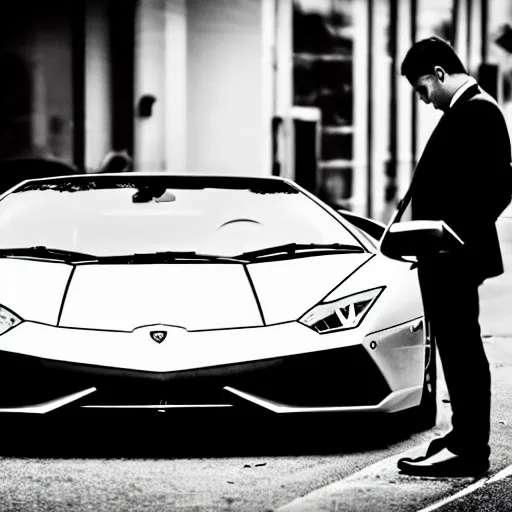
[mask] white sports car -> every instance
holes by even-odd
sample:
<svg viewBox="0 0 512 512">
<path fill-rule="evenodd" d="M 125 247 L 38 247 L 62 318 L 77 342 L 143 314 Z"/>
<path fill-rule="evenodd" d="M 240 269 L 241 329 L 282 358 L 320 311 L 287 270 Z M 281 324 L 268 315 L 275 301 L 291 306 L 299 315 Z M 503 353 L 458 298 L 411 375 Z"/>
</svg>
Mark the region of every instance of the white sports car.
<svg viewBox="0 0 512 512">
<path fill-rule="evenodd" d="M 166 411 L 206 409 L 276 413 L 392 413 L 408 409 L 424 428 L 433 425 L 436 413 L 434 348 L 426 331 L 416 271 L 406 262 L 395 261 L 379 253 L 377 240 L 371 236 L 382 227 L 358 215 L 338 213 L 288 179 L 272 178 L 125 173 L 80 175 L 27 180 L 0 196 L 0 413 L 66 413 Z"/>
</svg>

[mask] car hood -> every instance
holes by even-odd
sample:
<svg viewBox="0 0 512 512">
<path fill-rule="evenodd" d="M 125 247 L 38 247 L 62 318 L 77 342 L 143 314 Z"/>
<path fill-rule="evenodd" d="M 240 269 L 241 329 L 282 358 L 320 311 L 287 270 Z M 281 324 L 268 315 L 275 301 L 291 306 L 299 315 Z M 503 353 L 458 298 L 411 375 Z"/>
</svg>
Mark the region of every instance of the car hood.
<svg viewBox="0 0 512 512">
<path fill-rule="evenodd" d="M 64 327 L 126 331 L 149 325 L 174 325 L 190 330 L 202 330 L 253 327 L 296 320 L 372 256 L 364 254 L 337 254 L 249 264 L 230 263 L 127 264 L 89 264 L 73 266 L 68 264 L 33 260 L 11 259 L 0 259 L 0 303 L 24 319 Z"/>
</svg>

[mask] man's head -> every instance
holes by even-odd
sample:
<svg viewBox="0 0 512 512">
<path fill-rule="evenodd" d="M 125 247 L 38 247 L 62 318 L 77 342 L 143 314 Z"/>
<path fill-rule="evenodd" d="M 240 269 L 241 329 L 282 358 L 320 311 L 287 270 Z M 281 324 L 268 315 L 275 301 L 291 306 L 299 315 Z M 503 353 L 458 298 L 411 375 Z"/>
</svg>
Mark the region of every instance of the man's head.
<svg viewBox="0 0 512 512">
<path fill-rule="evenodd" d="M 457 90 L 468 78 L 468 74 L 463 64 L 449 43 L 437 37 L 431 37 L 417 42 L 411 47 L 402 63 L 401 74 L 405 76 L 411 84 L 421 100 L 428 104 L 432 103 L 434 108 L 446 111 L 449 107 L 451 99 Z"/>
</svg>

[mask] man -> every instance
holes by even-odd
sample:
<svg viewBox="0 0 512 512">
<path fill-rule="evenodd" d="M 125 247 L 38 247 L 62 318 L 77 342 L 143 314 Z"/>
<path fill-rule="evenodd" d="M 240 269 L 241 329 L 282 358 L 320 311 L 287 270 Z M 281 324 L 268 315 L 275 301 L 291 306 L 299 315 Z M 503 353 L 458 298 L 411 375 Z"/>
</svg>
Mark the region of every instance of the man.
<svg viewBox="0 0 512 512">
<path fill-rule="evenodd" d="M 410 200 L 413 220 L 443 220 L 461 237 L 465 244 L 456 252 L 418 261 L 418 273 L 425 312 L 431 322 L 444 372 L 452 409 L 452 428 L 445 436 L 432 441 L 424 457 L 400 459 L 397 466 L 405 474 L 432 476 L 472 476 L 488 471 L 490 451 L 489 443 L 491 394 L 490 368 L 483 347 L 479 322 L 479 302 L 478 289 L 484 280 L 503 273 L 503 266 L 495 222 L 512 198 L 511 143 L 504 118 L 495 100 L 479 88 L 476 81 L 470 77 L 451 46 L 439 38 L 433 37 L 414 43 L 402 63 L 401 72 L 409 81 L 421 100 L 444 112 L 429 140 L 418 164 L 409 190 L 399 212 L 398 219 Z"/>
</svg>

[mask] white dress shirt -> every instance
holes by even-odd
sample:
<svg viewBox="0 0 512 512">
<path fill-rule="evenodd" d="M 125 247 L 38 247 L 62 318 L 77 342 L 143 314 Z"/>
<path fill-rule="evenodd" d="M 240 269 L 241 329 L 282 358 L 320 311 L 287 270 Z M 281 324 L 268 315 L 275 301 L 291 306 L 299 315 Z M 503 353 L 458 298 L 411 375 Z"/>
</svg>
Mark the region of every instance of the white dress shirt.
<svg viewBox="0 0 512 512">
<path fill-rule="evenodd" d="M 456 91 L 451 100 L 450 104 L 450 108 L 452 108 L 454 104 L 466 90 L 477 83 L 475 79 L 473 77 L 469 77 L 469 79 Z"/>
</svg>

